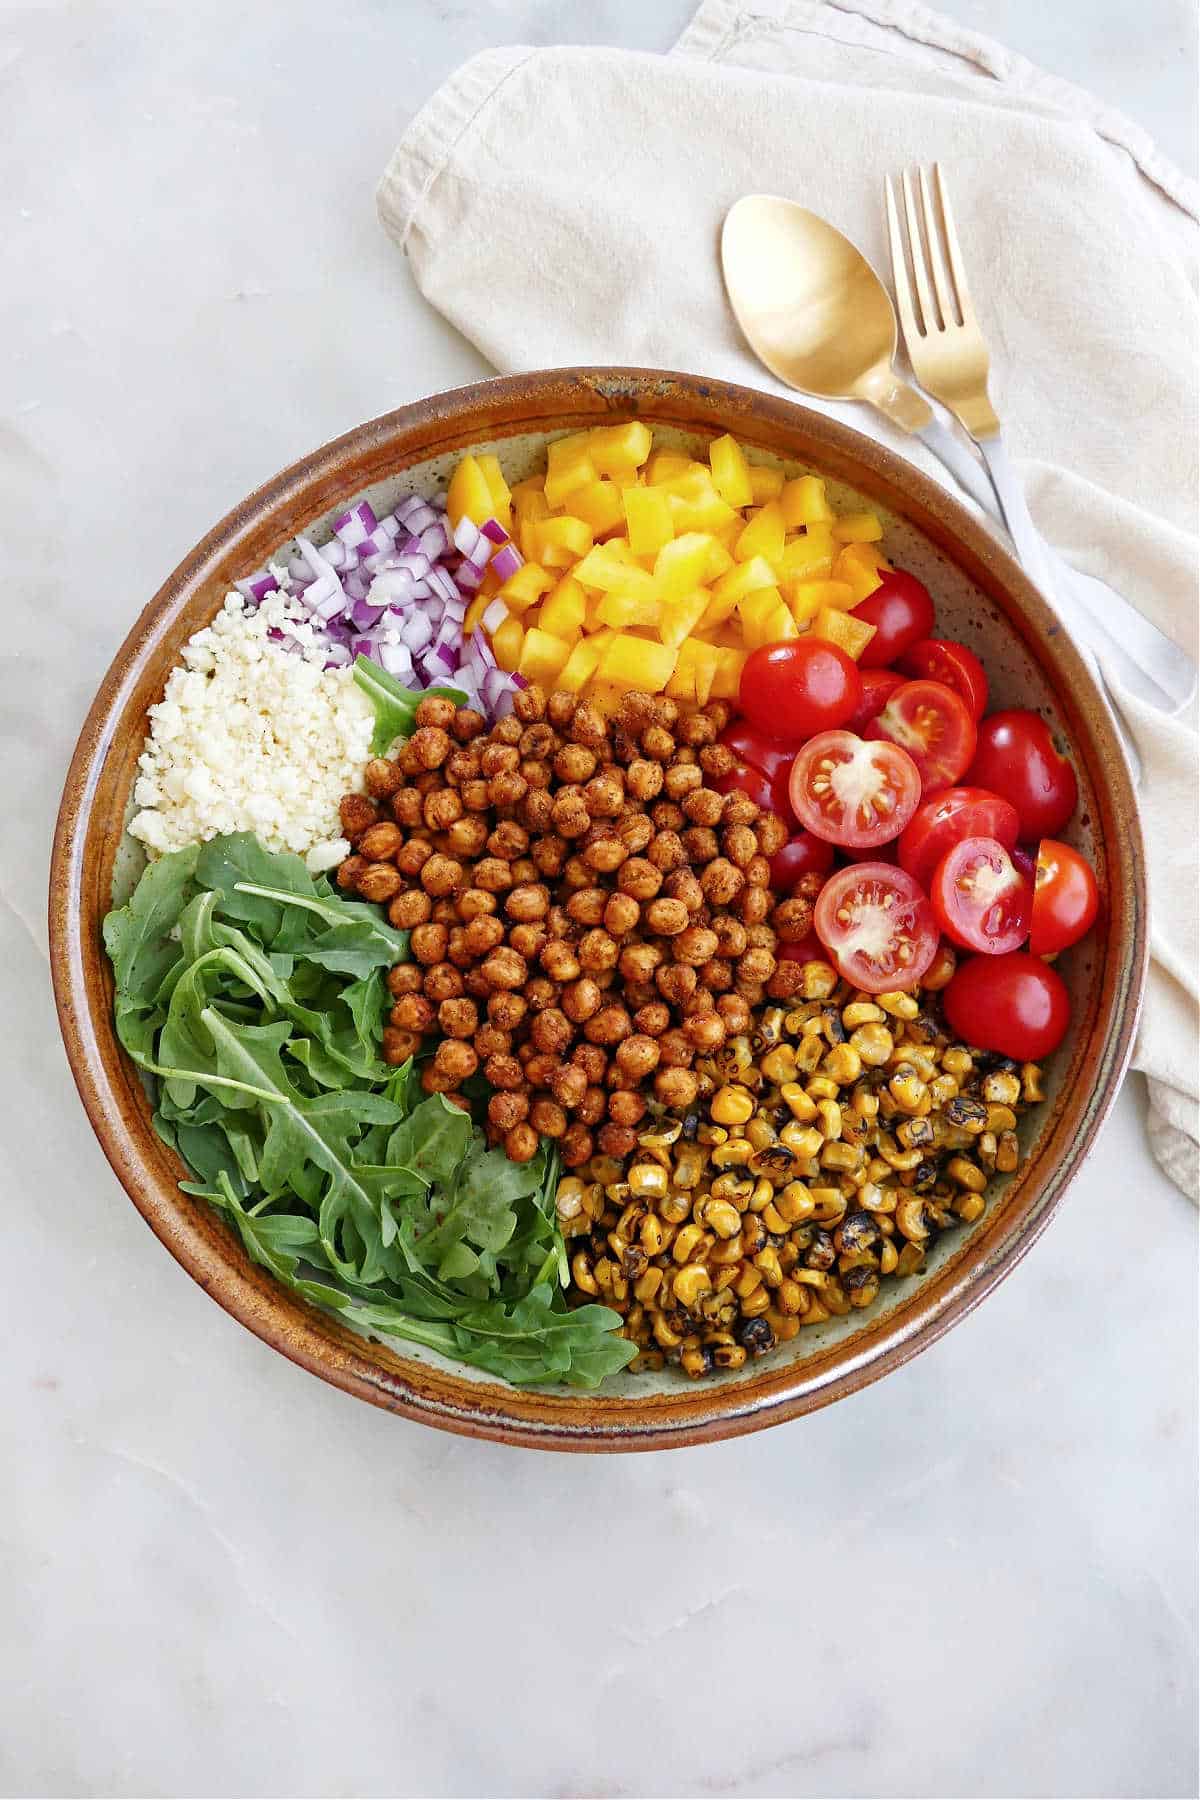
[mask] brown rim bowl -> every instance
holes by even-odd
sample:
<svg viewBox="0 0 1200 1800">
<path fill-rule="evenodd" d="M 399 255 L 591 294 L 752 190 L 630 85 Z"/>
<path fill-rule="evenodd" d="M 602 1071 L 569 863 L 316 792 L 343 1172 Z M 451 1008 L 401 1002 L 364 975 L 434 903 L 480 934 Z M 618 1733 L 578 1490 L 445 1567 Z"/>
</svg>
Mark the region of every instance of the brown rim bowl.
<svg viewBox="0 0 1200 1800">
<path fill-rule="evenodd" d="M 793 403 L 717 381 L 635 369 L 581 368 L 490 381 L 435 396 L 360 426 L 267 482 L 199 542 L 141 614 L 106 675 L 82 729 L 62 797 L 51 866 L 51 958 L 60 1024 L 74 1077 L 102 1149 L 134 1203 L 169 1251 L 216 1301 L 258 1336 L 312 1373 L 387 1410 L 453 1431 L 555 1450 L 648 1450 L 733 1436 L 809 1412 L 857 1389 L 903 1363 L 970 1311 L 1015 1265 L 1049 1221 L 1114 1100 L 1130 1054 L 1147 957 L 1146 893 L 1135 797 L 1109 717 L 1078 656 L 1036 590 L 985 530 L 929 479 L 874 441 Z M 113 1031 L 111 981 L 100 938 L 146 717 L 183 642 L 215 614 L 231 582 L 264 562 L 282 543 L 365 490 L 418 468 L 440 475 L 456 451 L 488 442 L 518 460 L 546 436 L 636 414 L 658 430 L 701 442 L 726 431 L 786 469 L 813 468 L 884 512 L 899 558 L 932 586 L 944 632 L 976 637 L 1000 703 L 1040 705 L 1071 748 L 1080 781 L 1079 840 L 1094 858 L 1107 901 L 1101 927 L 1065 961 L 1075 1009 L 1070 1035 L 1048 1068 L 1048 1101 L 1030 1117 L 1026 1159 L 975 1226 L 957 1234 L 943 1258 L 867 1312 L 811 1330 L 743 1371 L 693 1385 L 673 1370 L 655 1379 L 623 1376 L 602 1391 L 522 1390 L 355 1334 L 275 1284 L 207 1204 L 179 1192 L 182 1165 L 152 1132 L 147 1098 Z"/>
</svg>

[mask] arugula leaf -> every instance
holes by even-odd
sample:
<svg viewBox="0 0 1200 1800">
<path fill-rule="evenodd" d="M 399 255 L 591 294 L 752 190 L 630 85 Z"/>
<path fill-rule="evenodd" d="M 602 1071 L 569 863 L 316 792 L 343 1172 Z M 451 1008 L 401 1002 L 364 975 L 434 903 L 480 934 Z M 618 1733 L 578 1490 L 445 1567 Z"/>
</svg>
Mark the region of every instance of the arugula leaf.
<svg viewBox="0 0 1200 1800">
<path fill-rule="evenodd" d="M 257 884 L 237 882 L 236 893 L 279 902 L 280 906 L 298 908 L 327 923 L 329 930 L 297 949 L 297 954 L 334 971 L 362 978 L 376 968 L 393 965 L 407 956 L 408 934 L 389 926 L 376 909 L 361 902 L 335 902 Z"/>
<path fill-rule="evenodd" d="M 452 687 L 436 687 L 419 691 L 406 689 L 379 665 L 365 656 L 358 655 L 354 667 L 354 681 L 371 701 L 375 711 L 376 722 L 370 748 L 373 756 L 383 756 L 397 738 L 411 736 L 417 708 L 426 694 L 442 695 L 452 699 L 459 706 L 466 704 L 466 694 Z"/>
<path fill-rule="evenodd" d="M 102 929 L 105 948 L 113 965 L 117 988 L 127 1002 L 143 1003 L 157 990 L 171 965 L 182 959 L 181 947 L 168 938 L 188 899 L 199 852 L 193 847 L 164 856 L 147 867 L 127 905 L 106 915 Z"/>
</svg>

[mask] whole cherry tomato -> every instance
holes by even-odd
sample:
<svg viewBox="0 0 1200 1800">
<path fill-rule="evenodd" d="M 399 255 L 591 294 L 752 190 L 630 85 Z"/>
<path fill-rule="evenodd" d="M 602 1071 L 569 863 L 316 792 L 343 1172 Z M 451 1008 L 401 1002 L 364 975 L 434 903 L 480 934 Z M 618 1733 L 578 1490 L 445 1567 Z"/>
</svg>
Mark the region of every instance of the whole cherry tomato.
<svg viewBox="0 0 1200 1800">
<path fill-rule="evenodd" d="M 1043 839 L 1038 849 L 1032 908 L 1032 925 L 1029 948 L 1035 956 L 1050 955 L 1069 947 L 1085 935 L 1095 920 L 1099 906 L 1099 892 L 1095 874 L 1084 858 L 1070 846 L 1052 839 Z"/>
<path fill-rule="evenodd" d="M 899 659 L 898 666 L 910 677 L 937 681 L 952 689 L 963 699 L 976 722 L 983 717 L 987 705 L 988 683 L 982 663 L 972 651 L 958 641 L 927 638 L 911 646 Z"/>
<path fill-rule="evenodd" d="M 1014 865 L 1029 882 L 1032 886 L 1035 882 L 1037 853 L 1035 847 L 1019 844 L 1009 846 L 1009 852 Z M 992 832 L 992 836 L 1001 836 L 996 832 Z"/>
<path fill-rule="evenodd" d="M 1074 813 L 1079 793 L 1073 765 L 1055 749 L 1048 723 L 1037 713 L 1019 708 L 993 713 L 980 722 L 976 752 L 966 779 L 973 784 L 993 790 L 1011 801 L 1019 814 L 1021 839 L 1036 840 L 1059 833 Z"/>
<path fill-rule="evenodd" d="M 953 846 L 937 866 L 929 892 L 933 910 L 943 931 L 955 945 L 989 955 L 999 955 L 1018 949 L 1028 938 L 1033 895 L 1029 883 L 1015 868 L 1004 846 L 994 838 L 966 837 Z"/>
<path fill-rule="evenodd" d="M 875 627 L 875 634 L 858 660 L 861 668 L 881 668 L 893 663 L 914 644 L 931 635 L 935 618 L 933 603 L 928 591 L 922 583 L 905 570 L 881 571 L 881 585 L 852 611 L 852 616 Z"/>
<path fill-rule="evenodd" d="M 826 883 L 817 899 L 814 924 L 816 932 L 844 978 L 864 992 L 875 993 L 914 987 L 936 955 L 940 936 L 930 903 L 916 882 L 901 869 L 879 862 L 868 862 L 838 871 Z"/>
<path fill-rule="evenodd" d="M 802 829 L 786 843 L 770 860 L 770 884 L 776 891 L 789 892 L 801 875 L 811 873 L 824 874 L 833 866 L 835 853 L 833 845 Z"/>
<path fill-rule="evenodd" d="M 784 741 L 759 730 L 744 719 L 736 718 L 720 734 L 718 742 L 731 750 L 738 760 L 761 772 L 772 781 L 784 770 L 785 778 L 800 746 L 800 740 Z"/>
<path fill-rule="evenodd" d="M 923 801 L 897 843 L 899 864 L 915 877 L 928 892 L 937 865 L 957 841 L 970 837 L 987 837 L 997 840 L 1011 853 L 1016 843 L 1019 823 L 1015 807 L 999 796 L 978 788 L 957 786 L 939 790 Z"/>
<path fill-rule="evenodd" d="M 925 795 L 959 781 L 976 751 L 976 727 L 961 696 L 936 681 L 909 681 L 893 692 L 879 716 L 868 724 L 864 735 L 870 740 L 886 739 L 904 748 L 916 763 Z"/>
<path fill-rule="evenodd" d="M 810 636 L 762 646 L 750 653 L 742 670 L 739 687 L 740 712 L 759 730 L 798 743 L 813 734 L 838 727 L 850 717 L 861 701 L 861 681 L 856 663 L 835 644 Z"/>
<path fill-rule="evenodd" d="M 1063 1040 L 1070 1020 L 1070 1001 L 1064 982 L 1054 969 L 1035 956 L 1020 950 L 1005 955 L 972 957 L 961 963 L 942 994 L 943 1013 L 953 1032 L 965 1043 L 1020 1061 L 1037 1060 L 1053 1052 Z"/>
<path fill-rule="evenodd" d="M 778 944 L 775 952 L 777 959 L 804 962 L 815 961 L 828 962 L 828 953 L 815 932 L 810 931 L 803 940 L 796 942 L 789 941 Z"/>
<path fill-rule="evenodd" d="M 772 779 L 748 764 L 739 762 L 734 769 L 712 781 L 713 788 L 724 795 L 735 790 L 743 792 L 757 804 L 762 811 L 778 814 L 790 828 L 794 821 L 789 792 L 789 771 L 786 765 Z"/>
<path fill-rule="evenodd" d="M 861 850 L 879 846 L 897 835 L 912 816 L 920 799 L 920 778 L 911 757 L 891 742 L 869 743 L 847 731 L 829 731 L 811 738 L 795 758 L 789 785 L 792 809 L 799 822 L 815 835 L 840 846 Z"/>
<path fill-rule="evenodd" d="M 892 692 L 904 684 L 905 677 L 889 669 L 866 669 L 861 672 L 862 690 L 862 701 L 852 716 L 846 723 L 846 728 L 862 735 L 867 724 L 881 712 Z"/>
</svg>

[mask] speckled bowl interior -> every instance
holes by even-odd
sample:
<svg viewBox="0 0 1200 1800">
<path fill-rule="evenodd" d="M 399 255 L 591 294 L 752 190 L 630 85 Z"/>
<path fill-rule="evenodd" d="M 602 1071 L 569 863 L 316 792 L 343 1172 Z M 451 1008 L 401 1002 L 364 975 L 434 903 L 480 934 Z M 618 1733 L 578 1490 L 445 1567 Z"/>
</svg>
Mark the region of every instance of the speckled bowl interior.
<svg viewBox="0 0 1200 1800">
<path fill-rule="evenodd" d="M 952 501 L 880 447 L 802 408 L 717 384 L 615 371 L 572 371 L 468 388 L 362 428 L 271 483 L 198 548 L 157 597 L 120 653 L 85 729 L 65 798 L 54 859 L 73 903 L 51 926 L 65 939 L 55 962 L 64 1032 L 79 1086 L 110 1160 L 158 1234 L 228 1310 L 315 1371 L 383 1405 L 448 1427 L 557 1448 L 648 1448 L 748 1429 L 825 1403 L 912 1354 L 983 1296 L 1035 1237 L 1090 1143 L 1127 1059 L 1146 955 L 1141 860 L 1133 798 L 1107 718 L 1080 663 L 1019 571 Z M 541 466 L 547 439 L 584 424 L 637 411 L 663 442 L 702 455 L 711 436 L 731 429 L 761 462 L 825 476 L 837 510 L 875 509 L 884 518 L 886 553 L 925 581 L 936 601 L 939 632 L 970 644 L 987 666 L 992 706 L 1029 706 L 1043 713 L 1080 774 L 1081 803 L 1067 835 L 1097 867 L 1108 902 L 1108 919 L 1060 964 L 1073 1000 L 1073 1028 L 1046 1068 L 1047 1101 L 1021 1121 L 1022 1167 L 991 1184 L 982 1220 L 937 1239 L 920 1276 L 887 1283 L 873 1308 L 809 1328 L 761 1360 L 695 1386 L 674 1370 L 620 1375 L 595 1395 L 563 1389 L 521 1394 L 431 1353 L 362 1339 L 270 1284 L 210 1211 L 174 1186 L 181 1169 L 150 1131 L 147 1098 L 112 1038 L 107 971 L 93 949 L 98 919 L 112 899 L 123 900 L 143 865 L 140 847 L 123 832 L 146 712 L 184 640 L 217 611 L 231 578 L 248 572 L 300 528 L 322 542 L 334 514 L 363 493 L 382 512 L 405 494 L 442 490 L 463 447 L 494 450 L 511 482 Z"/>
</svg>

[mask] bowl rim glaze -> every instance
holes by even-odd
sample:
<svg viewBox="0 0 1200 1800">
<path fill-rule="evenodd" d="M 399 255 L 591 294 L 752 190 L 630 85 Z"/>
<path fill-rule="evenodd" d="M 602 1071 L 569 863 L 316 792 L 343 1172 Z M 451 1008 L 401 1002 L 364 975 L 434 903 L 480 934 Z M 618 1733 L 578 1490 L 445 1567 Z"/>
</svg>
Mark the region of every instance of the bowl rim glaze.
<svg viewBox="0 0 1200 1800">
<path fill-rule="evenodd" d="M 455 1432 L 551 1450 L 602 1451 L 671 1448 L 739 1435 L 823 1407 L 901 1365 L 971 1311 L 1019 1261 L 1047 1225 L 1115 1099 L 1131 1053 L 1149 953 L 1144 863 L 1134 791 L 1111 720 L 1077 652 L 1019 566 L 955 499 L 889 448 L 793 401 L 713 379 L 636 368 L 578 367 L 480 382 L 429 397 L 358 426 L 273 477 L 231 511 L 180 563 L 138 618 L 103 679 L 80 734 L 63 791 L 50 867 L 50 947 L 56 1005 L 71 1071 L 101 1147 L 130 1198 L 171 1254 L 227 1312 L 299 1366 L 386 1410 Z M 997 606 L 1047 680 L 1093 801 L 1107 907 L 1107 927 L 1086 1019 L 1077 1032 L 1071 1062 L 1031 1158 L 946 1267 L 929 1274 L 908 1298 L 853 1334 L 795 1363 L 771 1358 L 748 1379 L 695 1384 L 649 1395 L 604 1391 L 519 1390 L 408 1358 L 383 1343 L 364 1340 L 275 1284 L 207 1204 L 180 1193 L 178 1161 L 153 1133 L 145 1093 L 112 1028 L 111 977 L 99 937 L 144 717 L 183 641 L 211 617 L 228 586 L 331 507 L 386 477 L 450 451 L 525 433 L 571 430 L 630 416 L 708 436 L 730 431 L 741 441 L 844 481 L 909 521 Z"/>
</svg>

